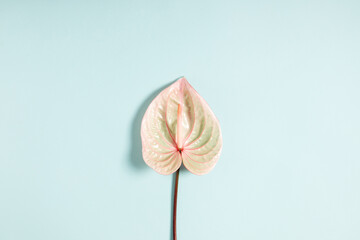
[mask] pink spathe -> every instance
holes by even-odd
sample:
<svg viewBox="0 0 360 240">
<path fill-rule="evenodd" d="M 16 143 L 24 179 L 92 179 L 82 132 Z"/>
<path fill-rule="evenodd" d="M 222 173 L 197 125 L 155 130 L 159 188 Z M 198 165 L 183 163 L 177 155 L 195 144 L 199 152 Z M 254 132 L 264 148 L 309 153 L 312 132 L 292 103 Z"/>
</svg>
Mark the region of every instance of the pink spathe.
<svg viewBox="0 0 360 240">
<path fill-rule="evenodd" d="M 191 172 L 197 175 L 202 175 L 207 173 L 214 167 L 218 160 L 222 149 L 222 137 L 219 122 L 206 102 L 195 90 L 183 76 L 170 86 L 162 91 L 150 104 L 143 118 L 141 126 L 142 150 L 144 161 L 157 172 L 161 174 L 168 175 L 173 173 L 180 168 L 182 163 Z"/>
</svg>

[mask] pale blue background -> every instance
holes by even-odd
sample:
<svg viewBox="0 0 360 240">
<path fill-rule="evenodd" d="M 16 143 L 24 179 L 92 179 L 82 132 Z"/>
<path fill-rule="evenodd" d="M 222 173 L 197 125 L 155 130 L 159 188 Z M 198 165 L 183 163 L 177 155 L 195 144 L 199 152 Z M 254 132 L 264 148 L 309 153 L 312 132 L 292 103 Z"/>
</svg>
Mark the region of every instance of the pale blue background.
<svg viewBox="0 0 360 240">
<path fill-rule="evenodd" d="M 217 165 L 209 175 L 197 177 L 184 170 L 180 177 L 178 208 L 178 240 L 217 240 L 221 239 L 270 240 L 360 240 L 360 31 L 360 5 L 358 1 L 102 1 L 2 1 L 0 8 L 0 240 L 119 240 L 138 239 L 155 240 L 170 239 L 172 176 L 162 176 L 146 166 L 142 160 L 139 132 L 141 118 L 148 104 L 158 91 L 183 74 L 208 102 L 221 122 L 224 142 L 223 153 Z"/>
</svg>

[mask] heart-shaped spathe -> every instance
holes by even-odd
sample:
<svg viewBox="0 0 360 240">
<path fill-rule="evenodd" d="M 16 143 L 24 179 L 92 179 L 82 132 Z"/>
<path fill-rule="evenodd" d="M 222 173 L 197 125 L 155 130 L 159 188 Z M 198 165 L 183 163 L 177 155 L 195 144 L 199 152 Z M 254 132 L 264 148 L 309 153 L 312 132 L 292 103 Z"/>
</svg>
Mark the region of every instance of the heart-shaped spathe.
<svg viewBox="0 0 360 240">
<path fill-rule="evenodd" d="M 141 126 L 142 150 L 144 160 L 149 166 L 159 173 L 166 175 L 171 174 L 178 170 L 182 163 L 191 172 L 197 175 L 202 175 L 207 173 L 214 167 L 218 160 L 222 149 L 222 137 L 219 122 L 204 99 L 200 96 L 183 76 L 159 94 L 150 104 L 143 118 Z"/>
</svg>

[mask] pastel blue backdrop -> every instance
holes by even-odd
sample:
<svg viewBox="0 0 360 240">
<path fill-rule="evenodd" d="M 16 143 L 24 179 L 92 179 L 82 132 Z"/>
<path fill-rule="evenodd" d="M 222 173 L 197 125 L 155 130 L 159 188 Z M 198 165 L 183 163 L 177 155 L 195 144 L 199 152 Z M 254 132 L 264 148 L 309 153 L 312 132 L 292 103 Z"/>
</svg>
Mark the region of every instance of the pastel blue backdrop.
<svg viewBox="0 0 360 240">
<path fill-rule="evenodd" d="M 183 74 L 207 101 L 221 122 L 224 142 L 223 153 L 217 165 L 210 174 L 198 177 L 182 169 L 179 186 L 178 213 L 178 240 L 208 240 L 231 239 L 256 240 L 360 240 L 360 67 L 360 1 L 189 1 L 19 1 L 1 0 L 0 8 L 0 240 L 126 240 L 130 239 L 169 240 L 171 232 L 171 207 L 173 176 L 161 176 L 145 165 L 141 157 L 140 122 L 146 108 L 157 92 Z"/>
</svg>

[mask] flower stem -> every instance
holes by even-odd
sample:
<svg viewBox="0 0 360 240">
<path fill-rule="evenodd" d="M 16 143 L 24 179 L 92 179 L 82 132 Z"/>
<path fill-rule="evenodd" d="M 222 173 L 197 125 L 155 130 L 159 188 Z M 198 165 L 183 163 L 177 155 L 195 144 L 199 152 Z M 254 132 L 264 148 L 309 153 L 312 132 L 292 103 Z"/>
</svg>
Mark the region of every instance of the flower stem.
<svg viewBox="0 0 360 240">
<path fill-rule="evenodd" d="M 176 219 L 177 203 L 177 199 L 178 185 L 179 177 L 180 167 L 176 172 L 175 183 L 174 194 L 173 211 L 173 240 L 177 240 L 176 227 Z"/>
</svg>

